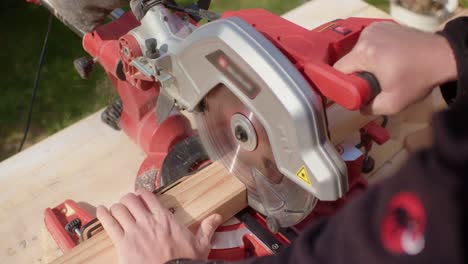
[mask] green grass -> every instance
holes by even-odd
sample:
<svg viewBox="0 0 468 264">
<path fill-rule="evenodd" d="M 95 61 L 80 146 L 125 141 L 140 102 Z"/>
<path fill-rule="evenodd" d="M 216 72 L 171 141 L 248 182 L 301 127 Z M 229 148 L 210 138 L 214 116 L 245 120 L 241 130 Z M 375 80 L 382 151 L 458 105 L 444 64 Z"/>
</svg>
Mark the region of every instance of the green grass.
<svg viewBox="0 0 468 264">
<path fill-rule="evenodd" d="M 250 8 L 263 8 L 271 11 L 277 14 L 282 14 L 296 7 L 302 3 L 300 0 L 286 0 L 288 1 L 282 0 L 235 0 L 237 1 L 229 0 L 213 0 L 213 4 L 212 9 L 213 10 L 220 13 L 226 10 L 234 10 Z"/>
<path fill-rule="evenodd" d="M 2 0 L 0 4 L 0 24 L 4 26 L 0 34 L 0 70 L 1 74 L 0 83 L 0 160 L 14 154 L 21 138 L 27 116 L 28 106 L 32 90 L 34 74 L 47 24 L 48 12 L 41 7 L 37 7 L 26 3 L 22 0 Z M 55 19 L 53 26 L 34 111 L 31 131 L 27 143 L 31 144 L 81 119 L 107 105 L 115 96 L 114 90 L 107 80 L 102 70 L 94 72 L 91 80 L 85 81 L 80 79 L 73 67 L 73 60 L 86 54 L 82 49 L 80 39 Z M 261 7 L 280 14 L 300 4 L 300 0 L 287 1 L 279 0 L 241 0 L 237 1 L 225 0 L 214 0 L 213 10 L 220 12 L 224 10 Z"/>
<path fill-rule="evenodd" d="M 29 101 L 31 96 L 34 74 L 46 27 L 48 14 L 42 7 L 37 7 L 26 3 L 22 0 L 2 0 L 0 4 L 0 23 L 3 27 L 0 33 L 0 97 L 0 160 L 13 154 L 18 146 L 26 120 Z M 81 80 L 75 71 L 72 64 L 74 59 L 86 55 L 82 49 L 80 39 L 55 19 L 46 58 L 33 116 L 32 129 L 27 144 L 31 144 L 79 120 L 105 106 L 116 96 L 113 88 L 106 79 L 102 70 L 96 70 L 91 79 L 87 81 Z M 302 0 L 213 0 L 212 10 L 219 12 L 248 8 L 264 8 L 277 14 L 281 14 L 301 4 Z M 367 0 L 372 4 L 385 10 L 388 6 L 388 2 L 384 0 Z M 183 0 L 178 2 L 188 3 L 192 0 Z M 468 4 L 468 0 L 462 0 L 463 4 Z"/>
<path fill-rule="evenodd" d="M 1 76 L 0 81 L 0 160 L 12 154 L 17 147 L 26 121 L 28 106 L 31 94 L 35 69 L 41 48 L 46 27 L 48 14 L 42 7 L 38 7 L 28 4 L 21 0 L 6 0 L 0 2 L 0 23 L 2 27 L 0 34 L 0 58 L 1 62 L 0 67 Z M 102 72 L 97 72 L 90 81 L 81 80 L 74 70 L 72 63 L 75 58 L 85 55 L 81 47 L 81 40 L 55 19 L 53 25 L 37 99 L 34 110 L 30 142 L 34 142 L 71 124 L 102 107 L 112 98 L 114 93 L 103 77 Z"/>
<path fill-rule="evenodd" d="M 389 1 L 385 0 L 365 0 L 366 2 L 383 10 L 388 11 L 388 9 Z"/>
</svg>

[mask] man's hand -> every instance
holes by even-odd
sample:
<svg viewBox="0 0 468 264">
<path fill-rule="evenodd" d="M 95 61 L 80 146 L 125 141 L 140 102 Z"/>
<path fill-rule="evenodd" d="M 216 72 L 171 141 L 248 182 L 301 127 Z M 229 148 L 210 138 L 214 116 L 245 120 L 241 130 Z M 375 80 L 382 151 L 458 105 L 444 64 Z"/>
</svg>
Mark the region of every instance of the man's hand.
<svg viewBox="0 0 468 264">
<path fill-rule="evenodd" d="M 380 82 L 382 92 L 362 111 L 367 114 L 394 114 L 404 109 L 410 105 L 426 97 L 434 87 L 457 78 L 456 62 L 450 46 L 447 40 L 441 36 L 422 32 L 388 22 L 379 22 L 373 24 L 365 29 L 353 50 L 334 65 L 336 69 L 348 74 L 363 71 L 372 72 Z"/>
<path fill-rule="evenodd" d="M 193 259 L 207 259 L 211 246 L 211 239 L 216 229 L 222 222 L 221 216 L 216 214 L 209 217 L 203 221 L 195 235 L 185 227 L 179 224 L 171 213 L 166 209 L 162 205 L 153 194 L 147 191 L 141 191 L 136 194 L 129 193 L 120 200 L 120 202 L 114 205 L 108 210 L 104 207 L 98 207 L 97 212 L 97 216 L 116 248 L 120 259 L 120 263 L 138 263 L 140 264 L 151 263 L 161 264 L 174 259 L 184 258 Z"/>
</svg>

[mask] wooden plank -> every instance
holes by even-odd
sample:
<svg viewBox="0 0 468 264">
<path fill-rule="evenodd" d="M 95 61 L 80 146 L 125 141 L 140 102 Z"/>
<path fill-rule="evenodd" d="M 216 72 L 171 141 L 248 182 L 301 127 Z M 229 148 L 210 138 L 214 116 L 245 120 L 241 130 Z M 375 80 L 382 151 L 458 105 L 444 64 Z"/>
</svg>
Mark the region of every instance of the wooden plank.
<svg viewBox="0 0 468 264">
<path fill-rule="evenodd" d="M 430 126 L 427 127 L 419 130 L 413 133 L 406 137 L 405 142 L 405 147 L 408 152 L 413 153 L 423 149 L 426 148 L 430 147 L 432 144 L 432 131 Z"/>
<path fill-rule="evenodd" d="M 367 6 L 367 7 L 363 9 L 358 12 L 354 13 L 352 16 L 356 17 L 371 18 L 387 18 L 391 19 L 391 16 L 387 13 L 383 11 L 372 6 Z"/>
<path fill-rule="evenodd" d="M 402 166 L 407 160 L 409 156 L 409 152 L 404 149 L 399 150 L 394 156 L 382 163 L 378 170 L 368 179 L 369 184 L 374 184 L 384 179 L 392 176 L 395 175 Z"/>
<path fill-rule="evenodd" d="M 41 231 L 43 224 L 43 212 L 45 208 L 53 207 L 61 203 L 66 199 L 71 199 L 78 202 L 82 201 L 95 205 L 108 205 L 117 200 L 123 195 L 133 190 L 134 180 L 139 167 L 144 158 L 144 154 L 124 133 L 115 131 L 102 124 L 99 112 L 67 128 L 7 160 L 0 163 L 0 229 L 3 239 L 0 239 L 0 263 L 41 263 L 43 254 L 41 242 Z"/>
<path fill-rule="evenodd" d="M 370 7 L 368 4 L 360 0 L 334 0 L 336 1 L 328 0 L 314 0 L 308 2 L 304 5 L 290 11 L 283 15 L 283 17 L 307 29 L 313 29 L 323 24 L 339 18 L 346 18 L 354 15 Z M 372 7 L 372 9 L 377 9 Z"/>
<path fill-rule="evenodd" d="M 159 196 L 161 203 L 167 208 L 171 208 L 174 212 L 175 218 L 182 224 L 188 227 L 193 231 L 197 230 L 199 222 L 208 216 L 214 213 L 218 213 L 222 215 L 224 219 L 229 219 L 247 206 L 247 198 L 245 186 L 225 169 L 221 164 L 213 164 L 199 173 L 193 176 Z M 74 248 L 73 250 L 53 262 L 54 264 L 65 263 L 118 263 L 117 256 L 110 239 L 104 231 Z"/>
</svg>

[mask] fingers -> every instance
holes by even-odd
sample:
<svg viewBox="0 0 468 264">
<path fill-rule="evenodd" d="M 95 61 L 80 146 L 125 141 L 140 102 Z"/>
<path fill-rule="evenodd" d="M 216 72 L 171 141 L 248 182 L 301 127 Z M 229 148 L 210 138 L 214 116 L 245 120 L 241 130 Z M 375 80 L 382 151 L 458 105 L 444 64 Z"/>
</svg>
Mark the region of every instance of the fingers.
<svg viewBox="0 0 468 264">
<path fill-rule="evenodd" d="M 118 222 L 105 207 L 101 206 L 99 206 L 96 212 L 98 220 L 100 221 L 107 233 L 111 239 L 114 245 L 117 245 L 117 242 L 120 241 L 124 234 L 124 232 L 122 228 Z"/>
<path fill-rule="evenodd" d="M 142 199 L 136 195 L 132 193 L 130 193 L 126 195 L 120 200 L 120 203 L 126 206 L 136 221 L 141 221 L 147 218 L 149 214 L 151 214 L 150 210 L 148 209 Z"/>
<path fill-rule="evenodd" d="M 364 71 L 363 66 L 362 66 L 358 57 L 355 50 L 352 50 L 351 52 L 344 56 L 338 61 L 334 64 L 334 68 L 346 74 L 349 74 L 357 72 Z"/>
<path fill-rule="evenodd" d="M 160 202 L 153 193 L 143 189 L 141 189 L 137 191 L 137 193 L 146 206 L 155 217 L 157 218 L 166 212 L 167 212 L 167 210 Z"/>
<path fill-rule="evenodd" d="M 124 230 L 125 230 L 129 229 L 135 225 L 135 219 L 127 208 L 127 207 L 122 204 L 118 203 L 111 206 L 110 211 L 113 217 L 117 220 Z"/>
<path fill-rule="evenodd" d="M 220 214 L 213 214 L 201 222 L 200 226 L 196 234 L 197 238 L 201 245 L 205 246 L 210 244 L 212 239 L 213 235 L 218 227 L 222 224 L 223 220 Z"/>
</svg>

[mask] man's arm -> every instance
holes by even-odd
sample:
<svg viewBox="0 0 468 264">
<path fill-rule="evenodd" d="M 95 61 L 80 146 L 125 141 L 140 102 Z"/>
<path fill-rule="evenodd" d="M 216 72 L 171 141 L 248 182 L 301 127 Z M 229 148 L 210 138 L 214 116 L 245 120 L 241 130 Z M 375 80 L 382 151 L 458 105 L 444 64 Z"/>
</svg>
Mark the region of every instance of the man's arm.
<svg viewBox="0 0 468 264">
<path fill-rule="evenodd" d="M 462 263 L 462 246 L 464 242 L 461 231 L 462 223 L 466 222 L 466 209 L 467 181 L 464 175 L 468 169 L 468 123 L 463 120 L 468 112 L 468 99 L 462 98 L 451 109 L 434 116 L 434 145 L 429 149 L 419 153 L 410 159 L 397 175 L 372 187 L 365 193 L 348 204 L 332 217 L 320 220 L 300 235 L 294 243 L 278 255 L 240 262 L 249 264 L 266 263 L 397 263 Z M 381 83 L 383 91 L 367 111 L 380 114 L 396 112 L 427 95 L 434 86 L 457 78 L 457 73 L 467 74 L 468 69 L 457 69 L 453 53 L 445 38 L 383 23 L 369 28 L 362 37 L 355 50 L 335 66 L 346 72 L 365 70 L 375 73 Z M 155 248 L 140 258 L 151 263 L 211 263 L 204 260 L 168 260 L 182 258 L 194 259 L 201 256 L 181 247 L 191 247 L 189 243 L 179 240 L 185 236 L 174 233 L 154 242 Z M 131 215 L 146 210 L 142 208 L 127 210 L 126 217 L 100 208 L 98 215 L 106 230 L 118 229 L 125 233 L 125 223 Z M 177 230 L 184 234 L 178 224 L 172 221 L 155 221 L 152 230 L 156 233 Z M 138 234 L 130 236 L 127 242 L 124 236 L 114 236 L 108 233 L 116 244 L 137 243 Z M 136 252 L 124 247 L 118 247 L 120 256 L 124 260 Z M 203 252 L 209 251 L 209 244 L 203 242 Z M 205 234 L 211 234 L 215 226 L 211 223 L 210 231 Z M 186 235 L 187 242 L 194 238 Z M 178 240 L 178 247 L 171 246 Z"/>
</svg>

